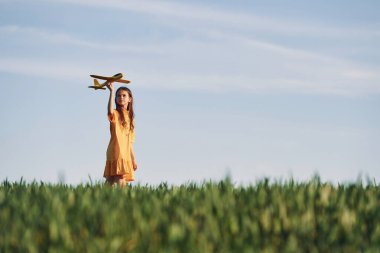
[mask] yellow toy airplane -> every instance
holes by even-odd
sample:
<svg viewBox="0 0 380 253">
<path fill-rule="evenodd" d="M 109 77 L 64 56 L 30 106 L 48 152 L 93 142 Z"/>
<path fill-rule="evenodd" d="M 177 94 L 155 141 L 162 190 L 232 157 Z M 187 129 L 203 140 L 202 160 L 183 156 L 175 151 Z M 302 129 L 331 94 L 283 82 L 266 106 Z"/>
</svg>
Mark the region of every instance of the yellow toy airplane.
<svg viewBox="0 0 380 253">
<path fill-rule="evenodd" d="M 115 82 L 126 83 L 126 84 L 130 83 L 130 81 L 125 79 L 122 79 L 123 75 L 122 73 L 117 73 L 119 74 L 116 74 L 111 77 L 102 76 L 96 75 L 89 75 L 94 78 L 94 85 L 92 86 L 88 86 L 88 88 L 92 88 L 95 90 L 101 89 L 103 90 L 107 89 L 104 87 L 110 82 Z M 101 84 L 97 79 L 106 80 L 105 82 Z"/>
</svg>

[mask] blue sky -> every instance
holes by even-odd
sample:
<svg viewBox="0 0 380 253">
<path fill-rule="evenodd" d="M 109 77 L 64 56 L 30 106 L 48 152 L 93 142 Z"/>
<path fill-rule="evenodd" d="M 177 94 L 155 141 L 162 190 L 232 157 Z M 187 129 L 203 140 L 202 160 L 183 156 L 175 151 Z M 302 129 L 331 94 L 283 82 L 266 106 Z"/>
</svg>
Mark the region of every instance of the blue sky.
<svg viewBox="0 0 380 253">
<path fill-rule="evenodd" d="M 353 181 L 360 175 L 380 180 L 380 117 L 378 111 L 380 104 L 380 3 L 376 1 L 305 1 L 148 1 L 94 0 L 14 1 L 0 0 L 0 116 L 2 120 L 0 131 L 0 179 L 18 180 L 22 177 L 27 180 L 54 182 L 64 175 L 65 182 L 73 184 L 102 179 L 109 134 L 106 116 L 107 92 L 90 90 L 86 87 L 92 83 L 89 74 L 111 75 L 122 71 L 132 82 L 130 87 L 134 93 L 136 113 L 136 139 L 135 148 L 139 169 L 136 174 L 137 182 L 155 184 L 165 181 L 176 184 L 207 179 L 219 180 L 229 173 L 236 183 L 252 183 L 263 177 L 307 179 L 317 172 L 323 180 L 336 182 Z"/>
</svg>

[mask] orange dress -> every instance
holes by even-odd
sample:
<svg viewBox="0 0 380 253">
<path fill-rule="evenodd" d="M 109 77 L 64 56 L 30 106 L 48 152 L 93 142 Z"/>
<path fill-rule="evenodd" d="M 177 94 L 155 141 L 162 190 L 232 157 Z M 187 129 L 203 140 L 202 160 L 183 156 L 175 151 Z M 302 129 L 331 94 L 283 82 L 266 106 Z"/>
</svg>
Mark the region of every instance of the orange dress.
<svg viewBox="0 0 380 253">
<path fill-rule="evenodd" d="M 128 116 L 127 111 L 124 111 L 124 116 L 126 123 L 127 123 L 125 127 L 122 125 L 119 113 L 117 110 L 114 110 L 113 115 L 107 115 L 110 122 L 110 128 L 111 138 L 107 150 L 107 158 L 104 173 L 104 177 L 115 176 L 122 176 L 124 180 L 130 181 L 134 181 L 134 171 L 131 158 L 131 148 L 135 138 L 135 132 L 130 130 L 130 121 Z"/>
</svg>

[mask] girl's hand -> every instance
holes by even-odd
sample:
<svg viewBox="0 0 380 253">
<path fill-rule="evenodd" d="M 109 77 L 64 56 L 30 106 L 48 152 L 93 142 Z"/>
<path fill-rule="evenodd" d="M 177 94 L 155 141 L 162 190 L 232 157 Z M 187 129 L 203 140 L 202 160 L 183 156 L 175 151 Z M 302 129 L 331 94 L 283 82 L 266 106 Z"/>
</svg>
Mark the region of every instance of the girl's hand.
<svg viewBox="0 0 380 253">
<path fill-rule="evenodd" d="M 137 165 L 135 161 L 133 159 L 132 163 L 134 171 L 138 170 L 137 169 Z"/>
<path fill-rule="evenodd" d="M 107 81 L 106 85 L 107 87 L 110 91 L 111 92 L 113 92 L 113 82 L 109 82 Z"/>
</svg>

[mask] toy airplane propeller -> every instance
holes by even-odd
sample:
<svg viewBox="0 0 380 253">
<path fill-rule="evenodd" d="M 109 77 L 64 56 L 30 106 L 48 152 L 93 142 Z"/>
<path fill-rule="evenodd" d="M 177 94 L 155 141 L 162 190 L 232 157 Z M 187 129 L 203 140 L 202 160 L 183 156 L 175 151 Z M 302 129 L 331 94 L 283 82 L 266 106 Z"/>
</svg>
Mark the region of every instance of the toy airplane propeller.
<svg viewBox="0 0 380 253">
<path fill-rule="evenodd" d="M 121 73 L 117 73 L 119 74 L 116 74 L 111 77 L 95 75 L 89 75 L 94 78 L 94 85 L 92 86 L 88 86 L 88 88 L 92 88 L 95 90 L 101 89 L 103 90 L 107 89 L 104 87 L 110 82 L 115 82 L 126 83 L 126 84 L 130 83 L 130 81 L 125 79 L 121 79 L 123 78 L 123 74 Z M 97 79 L 106 80 L 105 82 L 101 84 Z"/>
</svg>

